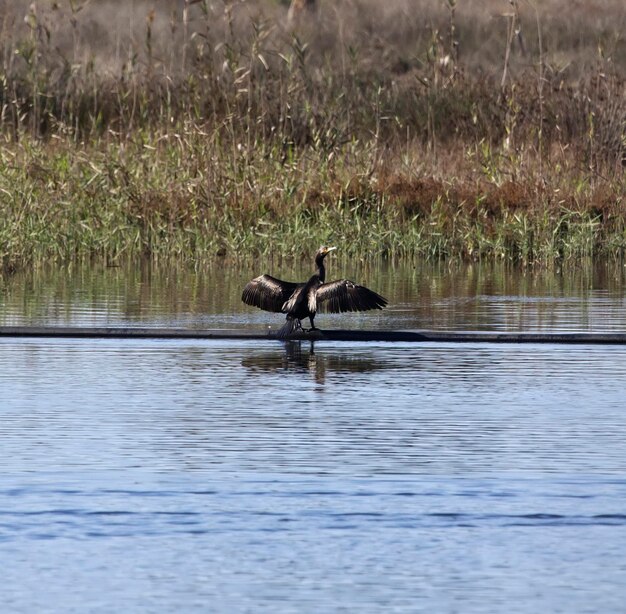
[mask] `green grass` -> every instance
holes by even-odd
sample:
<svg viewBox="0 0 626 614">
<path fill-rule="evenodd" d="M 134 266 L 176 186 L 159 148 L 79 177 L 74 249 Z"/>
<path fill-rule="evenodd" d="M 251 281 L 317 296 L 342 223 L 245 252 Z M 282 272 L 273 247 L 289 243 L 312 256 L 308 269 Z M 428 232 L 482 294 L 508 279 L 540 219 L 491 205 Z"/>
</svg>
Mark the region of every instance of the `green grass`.
<svg viewBox="0 0 626 614">
<path fill-rule="evenodd" d="M 592 185 L 584 172 L 571 186 L 572 170 L 563 178 L 557 172 L 549 190 L 533 175 L 502 184 L 478 170 L 476 178 L 448 178 L 445 182 L 402 175 L 360 174 L 358 169 L 370 166 L 372 153 L 355 144 L 348 145 L 329 162 L 307 150 L 293 154 L 288 164 L 279 159 L 280 152 L 263 141 L 252 148 L 254 160 L 233 153 L 230 145 L 190 128 L 187 133 L 139 135 L 123 144 L 99 142 L 87 147 L 56 139 L 46 143 L 29 140 L 3 148 L 0 163 L 0 256 L 4 262 L 26 262 L 42 258 L 62 261 L 95 256 L 112 260 L 134 255 L 201 261 L 218 257 L 241 259 L 253 254 L 307 255 L 321 243 L 339 244 L 347 256 L 478 259 L 494 257 L 531 263 L 598 256 L 622 257 L 626 240 L 623 210 L 623 183 Z"/>
</svg>

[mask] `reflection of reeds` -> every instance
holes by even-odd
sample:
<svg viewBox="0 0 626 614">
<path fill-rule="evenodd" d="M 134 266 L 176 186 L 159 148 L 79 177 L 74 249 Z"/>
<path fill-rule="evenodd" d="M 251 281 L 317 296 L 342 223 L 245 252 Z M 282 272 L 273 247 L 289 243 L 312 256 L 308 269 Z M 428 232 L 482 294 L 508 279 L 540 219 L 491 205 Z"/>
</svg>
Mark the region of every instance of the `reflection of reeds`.
<svg viewBox="0 0 626 614">
<path fill-rule="evenodd" d="M 286 26 L 286 7 L 261 0 L 240 4 L 185 0 L 172 8 L 171 2 L 102 2 L 40 3 L 0 0 L 1 28 L 0 126 L 6 137 L 0 173 L 0 262 L 15 262 L 45 255 L 65 259 L 79 255 L 144 253 L 192 258 L 256 251 L 308 252 L 317 243 L 339 240 L 349 254 L 364 254 L 375 245 L 375 252 L 395 256 L 510 257 L 527 262 L 622 251 L 626 238 L 621 170 L 626 138 L 624 7 L 616 0 L 605 12 L 563 11 L 563 0 L 544 3 L 512 2 L 513 12 L 503 16 L 501 2 L 398 2 L 322 3 L 310 22 Z"/>
<path fill-rule="evenodd" d="M 15 314 L 26 321 L 40 322 L 48 316 L 68 324 L 76 323 L 81 318 L 111 317 L 135 322 L 143 320 L 188 323 L 201 327 L 212 327 L 205 315 L 242 313 L 246 322 L 250 316 L 250 308 L 240 301 L 241 289 L 251 275 L 261 270 L 279 270 L 285 279 L 301 279 L 310 272 L 310 259 L 294 268 L 295 261 L 288 259 L 271 265 L 264 259 L 262 264 L 250 262 L 237 266 L 208 265 L 196 272 L 183 262 L 120 261 L 120 267 L 107 267 L 87 262 L 64 267 L 43 263 L 19 270 L 10 278 L 0 278 L 0 295 L 2 302 L 0 325 L 10 325 Z M 519 307 L 520 301 L 535 304 L 534 310 L 546 325 L 557 306 L 549 297 L 569 300 L 581 310 L 588 308 L 589 298 L 598 297 L 603 305 L 608 298 L 615 317 L 622 319 L 622 298 L 626 289 L 626 275 L 622 263 L 578 261 L 567 267 L 566 274 L 555 268 L 522 269 L 503 261 L 484 263 L 430 262 L 403 262 L 392 268 L 376 263 L 363 266 L 351 259 L 344 259 L 343 263 L 334 265 L 330 272 L 341 270 L 358 279 L 365 279 L 393 301 L 394 317 L 402 317 L 407 310 L 417 315 L 420 328 L 451 328 L 464 305 L 470 311 L 480 310 L 480 297 L 491 296 L 496 302 L 512 300 Z M 273 316 L 259 312 L 259 325 L 276 324 Z M 493 324 L 493 319 L 489 317 L 474 322 L 476 326 Z M 309 354 L 309 344 L 302 344 L 303 357 Z M 332 319 L 328 321 L 328 328 L 336 327 Z M 510 315 L 514 319 L 519 313 L 515 309 Z M 336 370 L 343 370 L 342 365 L 334 365 Z"/>
</svg>

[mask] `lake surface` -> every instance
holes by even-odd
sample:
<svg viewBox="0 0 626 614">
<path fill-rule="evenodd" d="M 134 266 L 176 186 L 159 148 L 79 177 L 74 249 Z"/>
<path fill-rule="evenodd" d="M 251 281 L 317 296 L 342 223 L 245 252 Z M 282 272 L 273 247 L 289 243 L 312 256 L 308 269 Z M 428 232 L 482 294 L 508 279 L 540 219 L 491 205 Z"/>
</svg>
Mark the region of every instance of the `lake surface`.
<svg viewBox="0 0 626 614">
<path fill-rule="evenodd" d="M 6 612 L 522 612 L 623 612 L 626 595 L 626 347 L 535 345 L 442 344 L 141 340 L 49 340 L 0 339 L 0 558 L 3 582 L 0 604 Z M 333 260 L 329 267 L 385 294 L 391 309 L 376 314 L 318 315 L 319 327 L 456 329 L 463 330 L 626 331 L 626 285 L 623 266 L 582 267 L 565 272 L 524 272 L 500 266 L 430 267 L 410 263 L 393 268 Z M 0 324 L 171 326 L 240 328 L 279 327 L 282 318 L 240 304 L 241 285 L 262 270 L 295 279 L 306 275 L 309 267 L 265 263 L 237 268 L 224 266 L 198 272 L 130 264 L 119 267 L 77 266 L 61 271 L 43 268 L 0 279 Z"/>
</svg>

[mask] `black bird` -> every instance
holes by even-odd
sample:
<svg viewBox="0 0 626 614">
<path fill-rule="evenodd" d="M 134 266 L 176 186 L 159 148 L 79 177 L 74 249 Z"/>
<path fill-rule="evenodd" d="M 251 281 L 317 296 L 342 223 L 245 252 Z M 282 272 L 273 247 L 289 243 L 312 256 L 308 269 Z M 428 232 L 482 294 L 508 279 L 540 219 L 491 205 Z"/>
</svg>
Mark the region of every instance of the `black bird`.
<svg viewBox="0 0 626 614">
<path fill-rule="evenodd" d="M 243 290 L 242 299 L 244 303 L 272 312 L 281 312 L 287 314 L 286 323 L 277 333 L 278 338 L 285 338 L 295 331 L 302 330 L 301 320 L 309 317 L 311 325 L 310 331 L 318 330 L 313 323 L 317 310 L 335 313 L 350 311 L 363 311 L 382 308 L 387 305 L 387 300 L 375 292 L 346 279 L 342 279 L 325 283 L 325 275 L 324 258 L 336 247 L 320 247 L 315 256 L 316 272 L 306 283 L 286 282 L 265 274 L 250 281 Z"/>
</svg>

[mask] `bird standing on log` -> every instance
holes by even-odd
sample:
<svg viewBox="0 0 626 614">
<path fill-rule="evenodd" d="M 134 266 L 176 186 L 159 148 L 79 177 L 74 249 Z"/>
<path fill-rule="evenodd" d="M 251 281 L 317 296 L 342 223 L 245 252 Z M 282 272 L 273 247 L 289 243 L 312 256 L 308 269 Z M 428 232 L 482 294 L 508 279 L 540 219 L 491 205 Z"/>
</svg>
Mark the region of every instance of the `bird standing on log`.
<svg viewBox="0 0 626 614">
<path fill-rule="evenodd" d="M 306 283 L 286 282 L 265 274 L 250 281 L 243 290 L 242 299 L 244 303 L 272 312 L 281 312 L 287 314 L 286 322 L 276 335 L 280 338 L 286 338 L 296 331 L 304 331 L 300 321 L 309 317 L 311 327 L 308 332 L 318 330 L 313 323 L 318 309 L 333 313 L 352 311 L 364 311 L 382 308 L 387 305 L 387 300 L 375 292 L 346 279 L 342 279 L 325 283 L 325 271 L 324 260 L 327 255 L 336 248 L 323 246 L 316 252 L 315 261 L 317 270 Z"/>
</svg>

